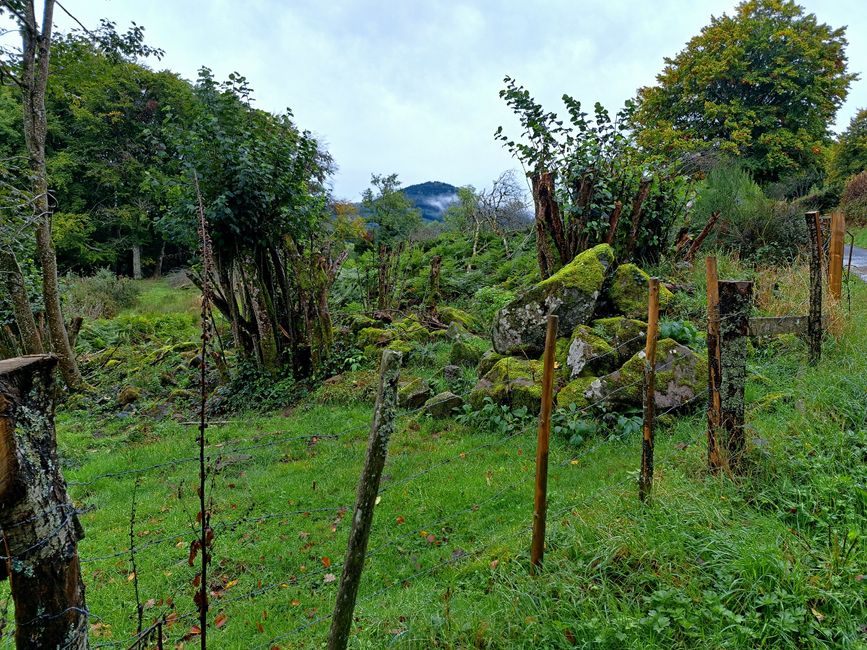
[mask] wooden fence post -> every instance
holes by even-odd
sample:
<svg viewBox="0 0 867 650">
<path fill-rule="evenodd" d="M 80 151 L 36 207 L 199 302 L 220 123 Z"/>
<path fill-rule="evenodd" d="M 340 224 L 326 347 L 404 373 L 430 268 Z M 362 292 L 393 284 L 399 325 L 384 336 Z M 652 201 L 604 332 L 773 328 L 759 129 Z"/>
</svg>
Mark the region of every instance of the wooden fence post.
<svg viewBox="0 0 867 650">
<path fill-rule="evenodd" d="M 829 253 L 829 294 L 833 300 L 838 301 L 842 299 L 842 285 L 843 255 L 845 231 L 845 219 L 842 212 L 837 211 L 832 213 L 831 228 L 831 237 Z"/>
<path fill-rule="evenodd" d="M 389 439 L 393 432 L 397 402 L 397 392 L 402 354 L 396 351 L 384 350 L 380 370 L 380 381 L 364 467 L 358 485 L 351 530 L 333 615 L 327 647 L 331 650 L 344 650 L 347 646 L 357 594 L 360 583 L 376 500 L 379 490 L 381 476 L 386 458 Z"/>
<path fill-rule="evenodd" d="M 543 370 L 541 403 L 537 441 L 535 490 L 534 499 L 533 528 L 531 550 L 531 571 L 535 573 L 535 567 L 540 566 L 544 556 L 545 533 L 547 508 L 547 479 L 551 416 L 553 404 L 553 381 L 558 323 L 558 316 L 549 314 L 547 321 L 546 341 L 543 359 Z"/>
<path fill-rule="evenodd" d="M 656 353 L 658 334 L 659 288 L 659 278 L 649 278 L 648 322 L 645 353 L 644 376 L 642 445 L 641 468 L 639 480 L 639 500 L 645 502 L 650 496 L 653 480 L 655 397 L 655 383 Z"/>
<path fill-rule="evenodd" d="M 719 445 L 719 431 L 721 418 L 720 381 L 721 350 L 720 345 L 719 298 L 717 258 L 707 256 L 706 261 L 707 305 L 707 339 L 708 361 L 708 386 L 709 394 L 707 414 L 707 423 L 708 453 L 707 458 L 709 472 L 716 473 L 723 465 Z"/>
<path fill-rule="evenodd" d="M 815 211 L 806 213 L 806 220 L 809 236 L 809 244 L 811 252 L 810 263 L 810 299 L 807 332 L 809 351 L 809 361 L 811 365 L 817 364 L 821 358 L 822 338 L 822 246 L 819 213 Z"/>
<path fill-rule="evenodd" d="M 732 473 L 737 472 L 745 447 L 744 420 L 744 391 L 746 379 L 747 340 L 752 299 L 753 282 L 749 281 L 722 281 L 718 283 L 719 289 L 720 400 L 720 431 L 724 435 L 725 464 Z"/>
<path fill-rule="evenodd" d="M 68 498 L 56 451 L 53 370 L 57 362 L 55 356 L 33 355 L 0 362 L 0 543 L 0 579 L 8 578 L 15 607 L 15 641 L 17 650 L 33 650 L 52 648 L 83 650 L 87 647 L 88 617 L 76 543 L 84 536 L 74 506 Z"/>
</svg>

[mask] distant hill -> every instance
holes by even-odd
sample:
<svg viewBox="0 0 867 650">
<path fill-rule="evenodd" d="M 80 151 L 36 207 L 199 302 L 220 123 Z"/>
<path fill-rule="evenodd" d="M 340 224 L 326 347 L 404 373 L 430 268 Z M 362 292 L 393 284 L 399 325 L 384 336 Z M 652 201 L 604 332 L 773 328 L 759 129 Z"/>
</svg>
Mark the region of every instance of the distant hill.
<svg viewBox="0 0 867 650">
<path fill-rule="evenodd" d="M 415 207 L 421 210 L 423 219 L 430 221 L 442 221 L 447 208 L 458 201 L 457 187 L 450 184 L 436 181 L 430 181 L 405 187 L 402 191 L 413 203 Z"/>
</svg>

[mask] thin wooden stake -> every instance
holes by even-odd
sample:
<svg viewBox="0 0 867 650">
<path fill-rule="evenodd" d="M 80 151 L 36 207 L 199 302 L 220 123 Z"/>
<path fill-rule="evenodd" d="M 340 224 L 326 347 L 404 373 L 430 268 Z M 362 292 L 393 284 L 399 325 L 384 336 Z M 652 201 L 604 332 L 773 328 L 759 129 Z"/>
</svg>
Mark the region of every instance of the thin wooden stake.
<svg viewBox="0 0 867 650">
<path fill-rule="evenodd" d="M 393 430 L 397 405 L 397 387 L 400 373 L 401 353 L 393 350 L 384 350 L 380 370 L 380 381 L 364 467 L 358 485 L 351 530 L 337 597 L 327 646 L 328 650 L 343 650 L 347 647 L 355 604 L 364 564 L 366 551 L 383 468 L 386 459 L 388 443 Z"/>
<path fill-rule="evenodd" d="M 738 471 L 745 447 L 744 418 L 744 393 L 746 377 L 747 340 L 752 299 L 753 282 L 749 281 L 719 281 L 720 359 L 720 431 L 723 435 L 723 443 L 725 450 L 725 465 L 732 474 Z"/>
<path fill-rule="evenodd" d="M 656 353 L 658 334 L 659 296 L 659 278 L 650 278 L 649 283 L 648 316 L 648 323 L 645 353 L 644 375 L 643 424 L 641 471 L 639 481 L 639 500 L 645 503 L 650 496 L 653 482 L 655 397 L 655 383 Z"/>
<path fill-rule="evenodd" d="M 707 308 L 707 339 L 708 361 L 708 383 L 709 395 L 707 415 L 708 461 L 708 468 L 710 472 L 715 473 L 721 468 L 723 464 L 719 448 L 719 431 L 721 419 L 720 384 L 721 351 L 720 346 L 719 297 L 717 259 L 713 257 L 706 257 Z"/>
<path fill-rule="evenodd" d="M 808 320 L 809 361 L 811 365 L 816 365 L 821 358 L 822 338 L 822 244 L 819 212 L 807 212 L 806 216 L 811 254 L 810 263 L 810 306 Z"/>
<path fill-rule="evenodd" d="M 544 555 L 545 534 L 547 507 L 547 480 L 551 416 L 553 404 L 553 381 L 558 323 L 558 316 L 549 314 L 547 322 L 546 342 L 543 359 L 542 394 L 537 442 L 535 491 L 533 521 L 533 531 L 531 549 L 531 571 L 535 574 L 535 568 L 541 565 Z"/>
<path fill-rule="evenodd" d="M 829 294 L 833 300 L 838 301 L 842 299 L 842 285 L 843 255 L 845 231 L 845 219 L 842 212 L 838 211 L 832 214 L 831 227 L 831 237 L 829 255 Z"/>
</svg>

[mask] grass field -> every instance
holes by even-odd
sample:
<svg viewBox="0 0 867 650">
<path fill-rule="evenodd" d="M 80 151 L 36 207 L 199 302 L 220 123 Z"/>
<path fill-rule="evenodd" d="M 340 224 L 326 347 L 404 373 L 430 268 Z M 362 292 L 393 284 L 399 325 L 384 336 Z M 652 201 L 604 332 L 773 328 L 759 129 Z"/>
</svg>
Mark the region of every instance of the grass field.
<svg viewBox="0 0 867 650">
<path fill-rule="evenodd" d="M 653 503 L 642 507 L 635 498 L 640 437 L 593 438 L 577 448 L 558 438 L 552 441 L 548 541 L 544 572 L 530 577 L 528 557 L 533 491 L 535 434 L 533 422 L 495 434 L 452 419 L 437 421 L 405 412 L 391 442 L 353 629 L 352 648 L 865 648 L 867 450 L 867 287 L 853 286 L 852 310 L 836 339 L 829 340 L 820 366 L 808 368 L 803 343 L 785 338 L 751 348 L 747 394 L 750 444 L 747 475 L 736 480 L 705 473 L 704 415 L 663 417 L 659 425 Z M 372 412 L 370 401 L 353 399 L 352 389 L 333 400 L 317 392 L 283 413 L 241 413 L 209 429 L 209 457 L 215 468 L 209 485 L 215 541 L 210 587 L 212 594 L 210 644 L 216 648 L 324 648 Z M 145 625 L 167 614 L 169 642 L 190 648 L 197 642 L 183 639 L 195 621 L 189 547 L 195 537 L 197 502 L 196 430 L 163 412 L 99 412 L 70 408 L 57 414 L 58 438 L 66 477 L 87 535 L 80 545 L 94 647 L 126 647 L 136 630 L 136 585 Z M 161 284 L 150 284 L 128 322 L 147 317 L 175 319 L 173 334 L 160 342 L 160 326 L 148 326 L 147 342 L 154 361 L 126 369 L 128 375 L 153 373 L 142 384 L 158 392 L 157 365 L 195 338 L 195 301 Z M 448 345 L 438 344 L 405 372 L 432 377 L 448 355 Z M 124 339 L 104 325 L 100 335 L 119 341 L 117 372 L 143 351 L 123 355 L 124 346 L 136 346 L 138 329 Z M 175 390 L 184 390 L 190 380 L 178 370 Z M 0 614 L 10 608 L 0 583 Z M 129 540 L 137 548 L 133 570 Z M 0 647 L 13 646 L 7 635 Z"/>
</svg>

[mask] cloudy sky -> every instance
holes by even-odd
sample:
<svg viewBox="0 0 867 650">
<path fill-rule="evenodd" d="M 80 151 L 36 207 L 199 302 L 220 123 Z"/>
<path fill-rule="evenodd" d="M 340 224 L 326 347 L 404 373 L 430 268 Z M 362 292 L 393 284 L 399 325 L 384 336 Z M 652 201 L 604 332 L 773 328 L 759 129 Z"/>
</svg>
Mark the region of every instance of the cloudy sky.
<svg viewBox="0 0 867 650">
<path fill-rule="evenodd" d="M 430 180 L 482 186 L 516 164 L 491 136 L 498 125 L 515 134 L 517 123 L 498 97 L 504 74 L 512 75 L 547 106 L 557 110 L 564 91 L 590 106 L 597 100 L 615 110 L 641 86 L 652 83 L 666 56 L 673 55 L 714 16 L 733 10 L 736 0 L 465 0 L 245 0 L 63 0 L 63 6 L 90 28 L 105 16 L 125 28 L 132 20 L 145 27 L 149 44 L 165 49 L 165 58 L 154 67 L 166 67 L 192 80 L 200 66 L 207 65 L 222 79 L 235 70 L 246 76 L 255 90 L 256 106 L 275 112 L 291 107 L 300 126 L 316 133 L 326 144 L 340 167 L 333 184 L 336 196 L 355 200 L 369 183 L 370 174 L 397 172 L 405 185 Z M 834 27 L 848 25 L 850 69 L 867 77 L 867 16 L 862 0 L 802 0 L 803 6 Z M 838 118 L 837 129 L 844 128 L 857 108 L 867 106 L 867 81 L 857 80 Z M 73 22 L 58 9 L 58 27 L 69 28 Z"/>
</svg>

